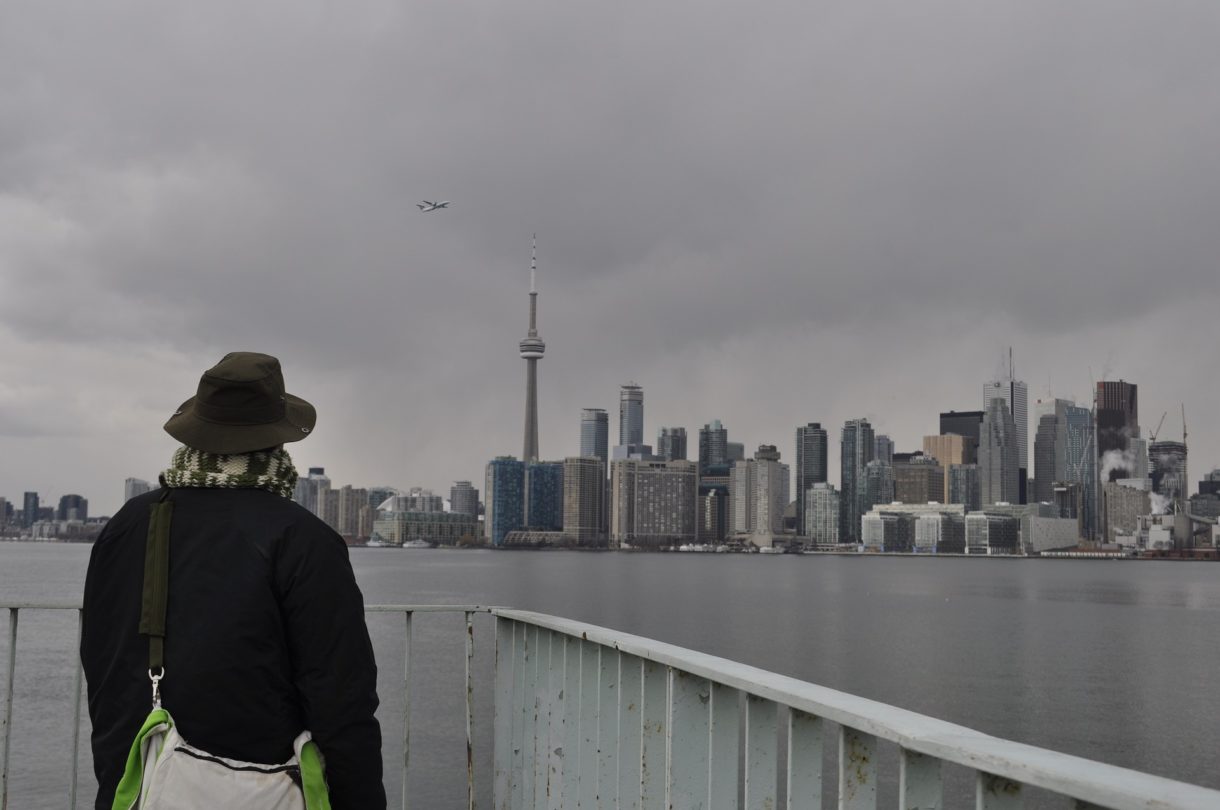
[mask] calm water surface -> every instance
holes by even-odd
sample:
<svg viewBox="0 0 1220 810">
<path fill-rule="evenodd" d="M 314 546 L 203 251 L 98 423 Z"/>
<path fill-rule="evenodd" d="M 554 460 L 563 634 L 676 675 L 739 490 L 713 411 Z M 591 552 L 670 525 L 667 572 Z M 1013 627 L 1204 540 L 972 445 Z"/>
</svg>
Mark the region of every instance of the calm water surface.
<svg viewBox="0 0 1220 810">
<path fill-rule="evenodd" d="M 562 615 L 709 652 L 972 727 L 988 733 L 1220 789 L 1216 752 L 1220 747 L 1220 566 L 1203 563 L 653 554 L 352 549 L 352 561 L 368 603 L 500 604 Z M 66 807 L 75 615 L 23 614 L 19 631 L 18 683 L 11 768 L 13 809 Z M 464 795 L 462 696 L 463 653 L 460 617 L 418 617 L 415 624 L 410 786 L 415 807 L 457 807 Z M 0 601 L 78 602 L 87 564 L 88 546 L 0 543 Z M 379 655 L 389 791 L 398 797 L 401 754 L 402 619 L 373 615 L 369 623 Z M 478 759 L 489 763 L 490 692 L 476 694 Z M 80 781 L 83 808 L 95 789 L 87 767 L 87 722 L 81 738 L 86 772 Z M 479 677 L 490 672 L 490 649 L 483 636 L 476 650 Z M 964 774 L 951 784 L 951 797 L 969 791 Z M 889 778 L 882 783 L 882 800 L 893 787 Z M 7 661 L 7 632 L 0 648 Z"/>
</svg>

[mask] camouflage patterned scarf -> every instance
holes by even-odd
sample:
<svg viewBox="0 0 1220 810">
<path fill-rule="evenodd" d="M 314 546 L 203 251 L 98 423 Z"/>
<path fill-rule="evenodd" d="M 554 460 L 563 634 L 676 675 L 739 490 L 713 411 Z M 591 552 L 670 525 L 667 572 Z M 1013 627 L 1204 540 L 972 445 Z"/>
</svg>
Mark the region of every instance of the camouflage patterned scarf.
<svg viewBox="0 0 1220 810">
<path fill-rule="evenodd" d="M 298 476 L 288 452 L 281 447 L 272 450 L 228 455 L 209 453 L 184 446 L 175 451 L 170 468 L 161 473 L 160 479 L 163 486 L 172 487 L 229 488 L 255 488 L 267 490 L 287 498 L 292 496 Z"/>
</svg>

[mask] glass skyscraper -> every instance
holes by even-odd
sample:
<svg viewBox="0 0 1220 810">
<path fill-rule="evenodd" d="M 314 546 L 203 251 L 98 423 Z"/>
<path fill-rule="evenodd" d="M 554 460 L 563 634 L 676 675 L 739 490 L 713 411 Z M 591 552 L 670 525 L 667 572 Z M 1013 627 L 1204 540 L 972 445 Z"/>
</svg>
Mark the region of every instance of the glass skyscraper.
<svg viewBox="0 0 1220 810">
<path fill-rule="evenodd" d="M 622 385 L 620 391 L 620 408 L 619 445 L 643 445 L 644 425 L 644 397 L 642 387 L 633 383 Z"/>
<path fill-rule="evenodd" d="M 580 457 L 589 458 L 598 458 L 605 464 L 609 460 L 608 437 L 608 415 L 604 409 L 596 408 L 586 408 L 582 410 L 580 440 Z"/>
<path fill-rule="evenodd" d="M 502 546 L 508 532 L 525 527 L 525 463 L 511 456 L 501 456 L 487 463 L 484 494 L 485 500 L 485 536 L 490 546 Z"/>
</svg>

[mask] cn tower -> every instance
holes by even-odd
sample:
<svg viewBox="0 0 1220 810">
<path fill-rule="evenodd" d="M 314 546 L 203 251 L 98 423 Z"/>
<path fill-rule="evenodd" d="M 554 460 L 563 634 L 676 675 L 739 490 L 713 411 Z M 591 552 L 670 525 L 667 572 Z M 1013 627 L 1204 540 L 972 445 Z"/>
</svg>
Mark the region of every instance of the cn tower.
<svg viewBox="0 0 1220 810">
<path fill-rule="evenodd" d="M 529 328 L 527 336 L 519 344 L 520 356 L 527 361 L 526 396 L 523 460 L 527 462 L 538 460 L 537 369 L 537 361 L 543 357 L 545 345 L 542 339 L 538 336 L 536 320 L 537 308 L 536 271 L 536 235 L 534 235 L 531 260 L 530 289 Z"/>
</svg>

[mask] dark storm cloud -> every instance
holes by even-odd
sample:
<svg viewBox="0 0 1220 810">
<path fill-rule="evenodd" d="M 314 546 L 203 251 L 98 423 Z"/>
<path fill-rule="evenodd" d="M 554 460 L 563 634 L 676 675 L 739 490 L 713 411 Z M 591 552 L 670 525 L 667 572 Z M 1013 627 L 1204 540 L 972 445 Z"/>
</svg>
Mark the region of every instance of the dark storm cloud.
<svg viewBox="0 0 1220 810">
<path fill-rule="evenodd" d="M 437 2 L 207 4 L 185 9 L 149 3 L 7 3 L 0 15 L 0 314 L 7 380 L 37 373 L 103 391 L 115 412 L 85 408 L 86 428 L 144 448 L 130 466 L 159 464 L 166 447 L 144 437 L 191 388 L 200 370 L 234 347 L 281 353 L 289 376 L 328 408 L 305 456 L 339 469 L 335 479 L 444 487 L 450 478 L 479 478 L 486 457 L 519 450 L 521 373 L 514 346 L 524 331 L 529 234 L 540 233 L 544 454 L 572 453 L 576 407 L 613 407 L 617 383 L 636 376 L 647 386 L 650 417 L 689 426 L 732 413 L 744 438 L 789 445 L 792 425 L 819 418 L 830 424 L 872 410 L 910 445 L 939 408 L 972 406 L 1004 345 L 1015 344 L 1034 393 L 1047 375 L 1080 398 L 1107 363 L 1171 401 L 1214 396 L 1214 372 L 1181 380 L 1169 374 L 1160 327 L 1180 321 L 1189 333 L 1217 310 L 1220 109 L 1210 81 L 1220 67 L 1212 39 L 1220 14 L 1211 3 L 825 3 L 484 4 Z M 33 433 L 47 401 L 14 392 L 3 401 L 7 435 Z M 892 391 L 932 377 L 939 387 L 926 403 L 891 401 Z M 420 216 L 415 200 L 451 198 L 452 210 Z M 4 491 L 20 491 L 35 472 L 5 471 Z M 1205 466 L 1220 462 L 1216 437 L 1199 438 Z"/>
</svg>

